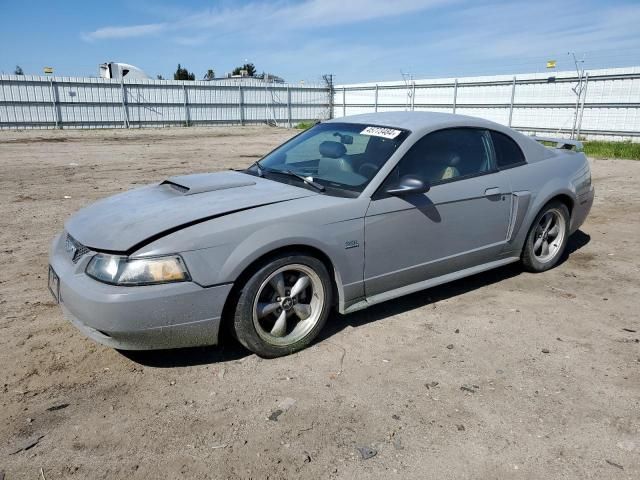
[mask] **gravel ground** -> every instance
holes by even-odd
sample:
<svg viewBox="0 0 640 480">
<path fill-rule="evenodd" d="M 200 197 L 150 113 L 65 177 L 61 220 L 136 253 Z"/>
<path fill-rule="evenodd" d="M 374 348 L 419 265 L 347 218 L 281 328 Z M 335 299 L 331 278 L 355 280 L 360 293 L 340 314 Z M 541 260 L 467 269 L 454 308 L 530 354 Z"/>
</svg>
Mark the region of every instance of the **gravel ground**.
<svg viewBox="0 0 640 480">
<path fill-rule="evenodd" d="M 640 271 L 640 161 L 592 160 L 597 197 L 589 221 L 571 238 L 568 259 L 548 273 L 533 275 L 511 266 L 392 301 L 349 316 L 332 315 L 320 341 L 295 356 L 265 361 L 231 343 L 218 347 L 126 354 L 92 343 L 65 321 L 46 289 L 47 247 L 69 214 L 99 198 L 172 175 L 244 166 L 293 134 L 288 130 L 247 127 L 131 130 L 0 132 L 0 374 L 2 386 L 0 417 L 0 468 L 7 480 L 40 478 L 41 467 L 47 480 L 67 478 L 276 478 L 599 479 L 640 479 Z"/>
</svg>

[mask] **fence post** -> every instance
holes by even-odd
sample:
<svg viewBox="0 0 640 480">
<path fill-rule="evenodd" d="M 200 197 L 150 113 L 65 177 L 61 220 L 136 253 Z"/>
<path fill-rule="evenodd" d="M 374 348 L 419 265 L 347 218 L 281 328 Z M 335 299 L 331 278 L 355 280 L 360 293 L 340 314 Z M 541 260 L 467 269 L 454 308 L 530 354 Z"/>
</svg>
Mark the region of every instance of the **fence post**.
<svg viewBox="0 0 640 480">
<path fill-rule="evenodd" d="M 586 99 L 588 84 L 589 75 L 587 71 L 585 74 L 585 80 L 584 93 L 581 104 L 578 122 L 576 135 L 576 139 L 580 140 L 579 139 L 580 134 L 583 115 Z"/>
<path fill-rule="evenodd" d="M 516 85 L 516 78 L 515 76 L 513 77 L 511 93 L 510 106 L 508 124 L 510 128 L 512 124 L 512 119 L 514 106 L 514 102 Z"/>
<path fill-rule="evenodd" d="M 452 113 L 454 114 L 456 113 L 457 101 L 457 93 L 458 83 L 458 79 L 456 78 L 454 82 L 453 102 L 453 106 Z"/>
<path fill-rule="evenodd" d="M 377 112 L 378 112 L 378 93 L 379 87 L 377 83 L 375 86 L 375 92 L 374 111 Z"/>
<path fill-rule="evenodd" d="M 190 124 L 190 117 L 188 103 L 188 96 L 185 83 L 183 81 L 182 88 L 183 92 L 184 110 L 184 119 L 185 125 L 187 128 Z"/>
<path fill-rule="evenodd" d="M 292 115 L 291 96 L 291 92 L 290 87 L 291 86 L 287 85 L 287 109 L 288 129 L 292 128 Z"/>
<path fill-rule="evenodd" d="M 576 101 L 573 118 L 573 126 L 572 126 L 570 138 L 573 139 L 575 138 L 578 119 L 580 108 L 580 103 L 583 91 L 582 83 L 583 81 L 583 71 L 578 71 L 578 85 L 572 89 L 576 95 Z"/>
<path fill-rule="evenodd" d="M 264 122 L 265 124 L 269 124 L 268 117 L 269 117 L 268 104 L 268 91 L 267 82 L 264 83 L 265 103 L 264 101 L 265 112 L 264 116 L 265 118 Z"/>
<path fill-rule="evenodd" d="M 415 109 L 415 98 L 416 88 L 415 81 L 413 81 L 412 84 L 411 103 L 411 111 L 414 111 Z"/>
<path fill-rule="evenodd" d="M 55 128 L 57 129 L 62 127 L 61 115 L 59 103 L 58 99 L 58 95 L 57 84 L 54 85 L 52 77 L 49 77 L 50 88 L 53 110 L 54 110 Z"/>
<path fill-rule="evenodd" d="M 242 85 L 239 85 L 239 111 L 240 123 L 243 127 L 245 123 L 244 114 L 244 93 L 242 87 Z"/>
<path fill-rule="evenodd" d="M 342 103 L 343 117 L 346 116 L 346 87 L 343 87 L 342 94 Z"/>
<path fill-rule="evenodd" d="M 335 105 L 334 98 L 335 92 L 333 86 L 333 82 L 331 82 L 329 86 L 329 118 L 332 119 L 336 116 L 334 111 Z"/>
<path fill-rule="evenodd" d="M 121 87 L 121 93 L 122 107 L 125 127 L 128 128 L 130 127 L 128 111 L 127 107 L 126 94 L 126 90 L 124 86 L 124 82 L 122 78 L 121 79 L 120 83 Z"/>
</svg>

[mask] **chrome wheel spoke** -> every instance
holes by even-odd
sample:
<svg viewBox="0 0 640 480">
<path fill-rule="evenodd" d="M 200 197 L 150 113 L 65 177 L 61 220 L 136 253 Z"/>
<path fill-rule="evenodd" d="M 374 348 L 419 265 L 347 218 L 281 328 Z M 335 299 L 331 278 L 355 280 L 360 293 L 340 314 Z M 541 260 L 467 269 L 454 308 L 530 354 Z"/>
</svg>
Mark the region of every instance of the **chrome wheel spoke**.
<svg viewBox="0 0 640 480">
<path fill-rule="evenodd" d="M 311 305 L 309 304 L 304 304 L 298 303 L 293 306 L 293 310 L 300 320 L 305 320 L 310 317 L 312 312 Z"/>
<path fill-rule="evenodd" d="M 548 236 L 552 237 L 553 238 L 557 237 L 557 236 L 559 232 L 559 227 L 557 223 L 548 231 Z"/>
<path fill-rule="evenodd" d="M 303 274 L 298 279 L 291 289 L 290 296 L 295 297 L 304 291 L 310 284 L 310 280 L 308 276 Z"/>
<path fill-rule="evenodd" d="M 541 254 L 544 258 L 545 257 L 549 254 L 549 242 L 546 240 L 542 242 L 542 247 Z"/>
<path fill-rule="evenodd" d="M 258 318 L 262 318 L 277 311 L 280 305 L 277 301 L 272 303 L 258 303 L 257 308 L 257 312 Z"/>
<path fill-rule="evenodd" d="M 279 297 L 284 297 L 286 294 L 285 284 L 284 277 L 282 273 L 279 273 L 270 280 L 271 285 L 277 293 Z"/>
<path fill-rule="evenodd" d="M 541 237 L 540 237 L 535 240 L 533 247 L 534 252 L 540 251 L 539 250 L 543 242 L 543 238 Z"/>
<path fill-rule="evenodd" d="M 544 225 L 544 229 L 548 231 L 554 219 L 554 215 L 550 213 L 548 213 L 544 216 L 547 217 L 548 217 Z"/>
<path fill-rule="evenodd" d="M 285 335 L 287 327 L 287 312 L 283 310 L 279 316 L 270 332 L 270 334 L 276 337 L 281 337 Z"/>
</svg>

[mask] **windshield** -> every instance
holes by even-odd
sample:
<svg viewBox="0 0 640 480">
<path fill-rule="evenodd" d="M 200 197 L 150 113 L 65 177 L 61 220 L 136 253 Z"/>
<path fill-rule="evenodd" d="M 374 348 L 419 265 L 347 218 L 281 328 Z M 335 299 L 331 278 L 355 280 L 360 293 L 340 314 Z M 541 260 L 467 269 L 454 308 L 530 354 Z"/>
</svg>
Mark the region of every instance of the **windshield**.
<svg viewBox="0 0 640 480">
<path fill-rule="evenodd" d="M 304 181 L 290 174 L 291 172 L 307 178 L 312 182 L 325 188 L 328 193 L 356 196 L 361 192 L 400 145 L 409 132 L 405 130 L 364 124 L 340 123 L 321 123 L 295 137 L 260 160 L 259 165 L 254 165 L 248 169 L 249 173 L 263 175 L 274 180 L 306 186 Z"/>
</svg>

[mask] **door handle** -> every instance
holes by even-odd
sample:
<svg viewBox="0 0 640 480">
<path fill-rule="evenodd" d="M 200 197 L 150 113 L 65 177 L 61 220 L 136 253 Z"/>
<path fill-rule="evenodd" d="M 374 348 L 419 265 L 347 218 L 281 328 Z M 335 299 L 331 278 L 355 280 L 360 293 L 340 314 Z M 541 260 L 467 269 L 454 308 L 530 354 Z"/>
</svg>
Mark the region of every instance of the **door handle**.
<svg viewBox="0 0 640 480">
<path fill-rule="evenodd" d="M 485 191 L 485 196 L 492 196 L 499 195 L 502 193 L 500 188 L 498 187 L 493 187 L 491 188 L 487 188 Z"/>
</svg>

